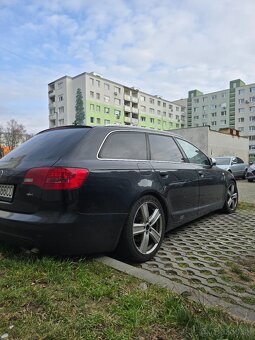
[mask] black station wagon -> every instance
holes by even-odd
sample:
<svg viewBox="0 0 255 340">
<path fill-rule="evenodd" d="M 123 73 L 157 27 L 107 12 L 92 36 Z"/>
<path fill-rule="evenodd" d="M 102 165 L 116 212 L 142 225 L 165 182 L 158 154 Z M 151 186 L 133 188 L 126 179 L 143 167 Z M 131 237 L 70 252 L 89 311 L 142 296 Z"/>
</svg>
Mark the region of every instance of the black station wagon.
<svg viewBox="0 0 255 340">
<path fill-rule="evenodd" d="M 238 194 L 235 179 L 230 173 L 216 167 L 214 162 L 196 147 L 181 137 L 171 133 L 131 127 L 111 126 L 82 127 L 78 126 L 67 126 L 42 131 L 0 160 L 0 239 L 29 249 L 35 248 L 39 251 L 57 254 L 74 255 L 116 251 L 128 260 L 139 262 L 145 261 L 153 257 L 161 245 L 165 232 L 215 210 L 221 209 L 227 213 L 235 212 L 238 200 Z"/>
</svg>

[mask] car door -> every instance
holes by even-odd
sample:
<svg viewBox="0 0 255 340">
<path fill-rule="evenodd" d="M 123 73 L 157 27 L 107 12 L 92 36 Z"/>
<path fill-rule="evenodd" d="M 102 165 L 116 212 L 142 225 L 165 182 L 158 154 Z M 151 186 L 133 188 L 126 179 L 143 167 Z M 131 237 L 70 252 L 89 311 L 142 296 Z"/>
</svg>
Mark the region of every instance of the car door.
<svg viewBox="0 0 255 340">
<path fill-rule="evenodd" d="M 176 225 L 196 218 L 198 214 L 199 200 L 199 181 L 195 165 L 185 162 L 183 155 L 172 137 L 164 135 L 149 133 L 148 137 L 150 149 L 150 157 L 152 166 L 162 185 L 162 194 L 166 198 L 172 220 L 172 228 Z"/>
<path fill-rule="evenodd" d="M 176 137 L 177 142 L 185 153 L 187 160 L 190 164 L 193 164 L 196 169 L 197 173 L 199 177 L 199 207 L 201 215 L 210 211 L 212 211 L 222 206 L 222 203 L 224 199 L 225 189 L 225 174 L 222 170 L 212 166 L 210 161 L 208 157 L 200 150 L 192 144 L 186 141 Z"/>
<path fill-rule="evenodd" d="M 234 176 L 239 177 L 239 176 L 243 176 L 245 172 L 245 165 L 243 161 L 243 160 L 238 157 L 236 157 L 232 159 L 231 163 L 233 171 L 232 171 L 234 175 Z"/>
</svg>

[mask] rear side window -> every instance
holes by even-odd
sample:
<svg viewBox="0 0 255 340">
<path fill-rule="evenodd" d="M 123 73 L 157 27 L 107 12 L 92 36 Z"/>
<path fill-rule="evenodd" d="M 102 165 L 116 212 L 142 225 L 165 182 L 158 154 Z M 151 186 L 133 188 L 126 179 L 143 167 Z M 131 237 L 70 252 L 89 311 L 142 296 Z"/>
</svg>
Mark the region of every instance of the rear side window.
<svg viewBox="0 0 255 340">
<path fill-rule="evenodd" d="M 99 158 L 114 159 L 124 159 L 143 160 L 147 160 L 146 143 L 145 133 L 127 132 L 113 132 L 108 136 L 101 149 L 99 153 Z"/>
<path fill-rule="evenodd" d="M 208 165 L 210 164 L 207 156 L 199 149 L 193 145 L 188 142 L 181 139 L 176 139 L 181 146 L 185 153 L 190 163 L 201 164 Z"/>
<path fill-rule="evenodd" d="M 151 154 L 151 159 L 153 160 L 162 161 L 183 162 L 183 157 L 178 147 L 172 137 L 165 136 L 161 135 L 151 134 L 150 133 L 149 138 Z"/>
<path fill-rule="evenodd" d="M 53 160 L 56 160 L 63 155 L 72 150 L 90 128 L 85 128 L 79 129 L 75 128 L 73 129 L 69 129 L 62 129 L 49 131 L 36 135 L 32 138 L 15 149 L 4 157 L 2 160 L 7 161 L 16 159 L 21 161 Z"/>
</svg>

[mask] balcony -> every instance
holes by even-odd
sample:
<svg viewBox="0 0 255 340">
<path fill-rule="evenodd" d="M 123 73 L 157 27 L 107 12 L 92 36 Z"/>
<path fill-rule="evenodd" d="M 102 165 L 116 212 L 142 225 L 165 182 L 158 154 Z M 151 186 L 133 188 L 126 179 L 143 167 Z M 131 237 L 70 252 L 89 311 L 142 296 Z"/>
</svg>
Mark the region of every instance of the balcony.
<svg viewBox="0 0 255 340">
<path fill-rule="evenodd" d="M 56 113 L 52 113 L 50 114 L 49 115 L 49 119 L 51 120 L 55 120 L 56 118 Z"/>
<path fill-rule="evenodd" d="M 137 97 L 133 97 L 132 95 L 131 100 L 132 102 L 137 103 L 138 103 L 138 98 Z"/>
<path fill-rule="evenodd" d="M 124 100 L 130 101 L 131 99 L 130 95 L 125 94 L 124 96 Z"/>
<path fill-rule="evenodd" d="M 132 108 L 132 113 L 134 113 L 138 114 L 138 109 L 133 107 Z"/>
<path fill-rule="evenodd" d="M 49 108 L 55 108 L 56 107 L 56 103 L 55 102 L 51 102 L 50 104 L 49 102 Z"/>
<path fill-rule="evenodd" d="M 124 122 L 127 123 L 131 123 L 131 117 L 124 116 L 126 117 L 124 117 Z"/>
<path fill-rule="evenodd" d="M 48 91 L 48 96 L 50 97 L 55 96 L 55 90 L 52 90 Z"/>
<path fill-rule="evenodd" d="M 124 109 L 125 111 L 130 112 L 131 112 L 131 107 L 126 105 L 125 104 Z"/>
<path fill-rule="evenodd" d="M 138 125 L 138 119 L 134 118 L 133 117 L 131 121 L 132 125 Z"/>
</svg>

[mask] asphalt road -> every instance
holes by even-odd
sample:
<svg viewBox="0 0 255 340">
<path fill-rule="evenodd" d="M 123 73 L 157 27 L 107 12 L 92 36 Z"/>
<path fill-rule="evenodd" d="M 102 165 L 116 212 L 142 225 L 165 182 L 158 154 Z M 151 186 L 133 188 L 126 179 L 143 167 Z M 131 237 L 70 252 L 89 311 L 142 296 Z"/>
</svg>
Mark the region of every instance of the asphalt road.
<svg viewBox="0 0 255 340">
<path fill-rule="evenodd" d="M 255 203 L 255 181 L 250 183 L 246 180 L 237 180 L 237 184 L 239 193 L 239 200 L 240 202 Z"/>
</svg>

